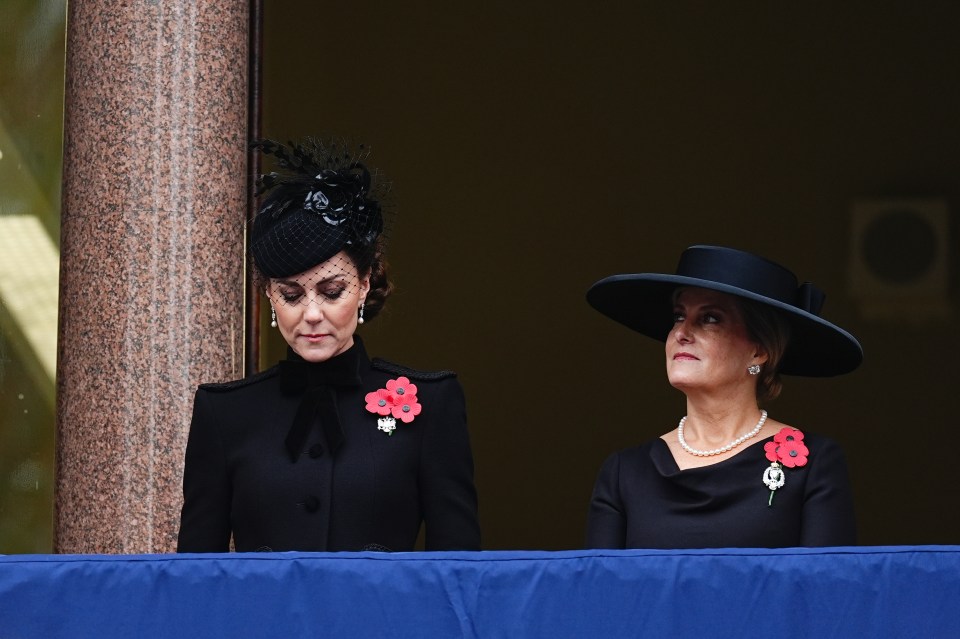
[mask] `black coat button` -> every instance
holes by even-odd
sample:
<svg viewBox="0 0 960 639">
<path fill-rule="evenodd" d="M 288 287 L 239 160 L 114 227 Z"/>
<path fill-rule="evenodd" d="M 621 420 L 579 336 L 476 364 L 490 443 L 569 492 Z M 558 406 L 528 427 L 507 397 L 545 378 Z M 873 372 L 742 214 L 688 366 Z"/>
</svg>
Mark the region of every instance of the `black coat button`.
<svg viewBox="0 0 960 639">
<path fill-rule="evenodd" d="M 303 504 L 306 511 L 311 513 L 315 512 L 319 509 L 320 503 L 319 499 L 315 496 L 311 495 L 305 499 L 304 504 Z"/>
<path fill-rule="evenodd" d="M 324 452 L 324 447 L 320 444 L 313 444 L 308 450 L 308 454 L 310 458 L 316 459 L 322 456 Z"/>
</svg>

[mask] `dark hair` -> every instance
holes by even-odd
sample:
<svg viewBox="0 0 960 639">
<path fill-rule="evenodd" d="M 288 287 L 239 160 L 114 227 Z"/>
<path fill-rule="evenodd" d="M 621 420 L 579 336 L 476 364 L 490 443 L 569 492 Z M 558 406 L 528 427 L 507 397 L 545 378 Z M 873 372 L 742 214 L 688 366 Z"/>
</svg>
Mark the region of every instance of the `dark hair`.
<svg viewBox="0 0 960 639">
<path fill-rule="evenodd" d="M 352 246 L 346 246 L 345 251 L 356 267 L 361 278 L 369 273 L 370 281 L 370 287 L 366 297 L 364 309 L 364 318 L 368 321 L 377 316 L 384 306 L 387 299 L 393 291 L 393 285 L 388 276 L 388 266 L 383 255 L 382 238 L 375 240 L 373 252 L 364 247 L 361 251 Z"/>
<path fill-rule="evenodd" d="M 741 310 L 748 336 L 762 348 L 768 359 L 762 366 L 758 376 L 756 393 L 758 402 L 762 404 L 774 400 L 781 394 L 782 386 L 779 371 L 780 365 L 790 340 L 790 326 L 777 310 L 769 306 L 740 297 L 734 296 L 736 302 Z"/>
</svg>

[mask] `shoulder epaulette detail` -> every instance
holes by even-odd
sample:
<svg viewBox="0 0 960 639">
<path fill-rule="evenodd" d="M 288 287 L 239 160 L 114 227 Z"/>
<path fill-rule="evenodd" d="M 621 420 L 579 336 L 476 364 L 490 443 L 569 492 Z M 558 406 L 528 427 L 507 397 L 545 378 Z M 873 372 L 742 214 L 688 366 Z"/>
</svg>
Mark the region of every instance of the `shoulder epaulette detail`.
<svg viewBox="0 0 960 639">
<path fill-rule="evenodd" d="M 266 370 L 248 377 L 223 383 L 207 383 L 199 385 L 201 389 L 217 392 L 223 392 L 241 388 L 274 376 L 278 373 L 278 367 L 273 367 Z"/>
<path fill-rule="evenodd" d="M 412 380 L 429 381 L 433 381 L 456 377 L 456 373 L 448 370 L 434 371 L 421 371 L 397 364 L 378 358 L 371 359 L 371 365 L 374 369 L 400 376 L 404 376 Z"/>
</svg>

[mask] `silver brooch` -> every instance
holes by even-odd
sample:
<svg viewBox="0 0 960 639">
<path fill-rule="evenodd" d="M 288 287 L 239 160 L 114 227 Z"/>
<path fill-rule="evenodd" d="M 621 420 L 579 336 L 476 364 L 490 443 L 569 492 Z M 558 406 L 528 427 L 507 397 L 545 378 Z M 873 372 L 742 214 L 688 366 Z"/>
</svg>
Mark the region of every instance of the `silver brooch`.
<svg viewBox="0 0 960 639">
<path fill-rule="evenodd" d="M 386 417 L 382 417 L 378 419 L 378 430 L 382 431 L 388 434 L 388 435 L 392 435 L 392 433 L 396 428 L 396 420 L 392 417 L 388 416 Z"/>
<path fill-rule="evenodd" d="M 773 494 L 776 490 L 784 486 L 785 482 L 785 474 L 778 462 L 772 462 L 770 466 L 766 468 L 763 474 L 763 482 L 771 491 L 767 506 L 772 505 Z"/>
</svg>

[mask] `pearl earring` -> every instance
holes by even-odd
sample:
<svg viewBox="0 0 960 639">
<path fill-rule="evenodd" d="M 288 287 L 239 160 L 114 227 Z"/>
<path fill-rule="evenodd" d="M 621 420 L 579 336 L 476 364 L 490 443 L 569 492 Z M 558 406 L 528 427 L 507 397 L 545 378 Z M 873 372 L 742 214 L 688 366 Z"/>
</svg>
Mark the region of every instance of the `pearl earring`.
<svg viewBox="0 0 960 639">
<path fill-rule="evenodd" d="M 364 322 L 364 313 L 365 301 L 363 301 L 360 306 L 359 313 L 358 324 L 363 324 Z"/>
<path fill-rule="evenodd" d="M 761 367 L 759 364 L 755 364 L 748 367 L 747 370 L 750 375 L 757 375 L 761 371 Z"/>
<path fill-rule="evenodd" d="M 277 323 L 275 309 L 271 303 L 271 320 L 270 325 L 273 329 L 277 327 Z"/>
</svg>

